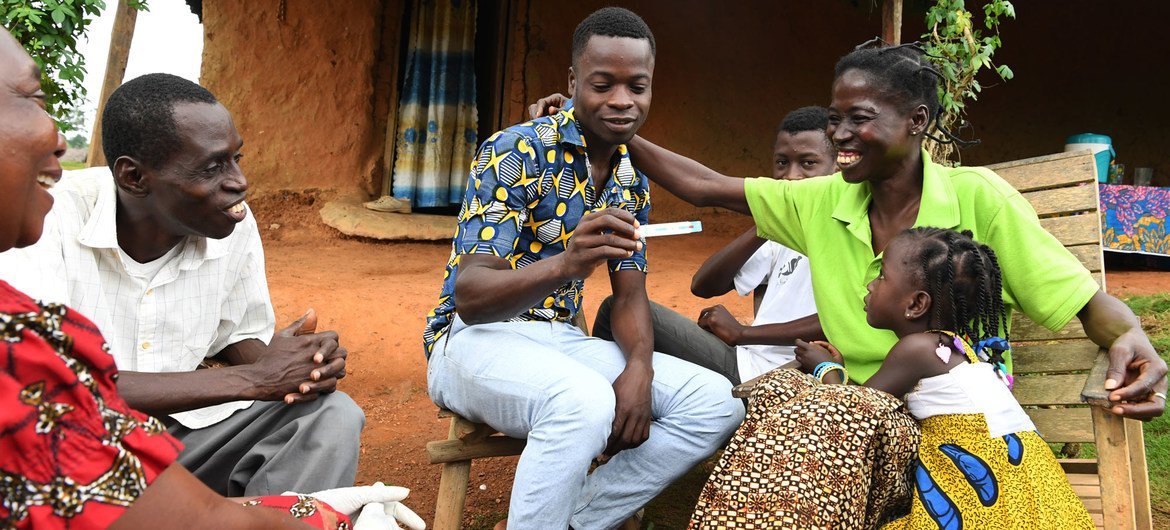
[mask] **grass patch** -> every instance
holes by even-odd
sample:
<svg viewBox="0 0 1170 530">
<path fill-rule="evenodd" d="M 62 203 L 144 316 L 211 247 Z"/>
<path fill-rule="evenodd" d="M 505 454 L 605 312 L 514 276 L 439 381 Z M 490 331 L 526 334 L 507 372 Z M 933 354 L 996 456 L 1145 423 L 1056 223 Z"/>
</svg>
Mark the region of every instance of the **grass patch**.
<svg viewBox="0 0 1170 530">
<path fill-rule="evenodd" d="M 87 166 L 85 162 L 61 162 L 62 168 L 66 170 L 76 170 L 85 169 Z"/>
<path fill-rule="evenodd" d="M 1144 425 L 1145 444 L 1151 491 L 1151 502 L 1156 520 L 1165 523 L 1170 520 L 1170 416 L 1165 415 Z M 1148 296 L 1135 296 L 1123 300 L 1142 320 L 1143 326 L 1160 356 L 1170 363 L 1170 293 Z"/>
</svg>

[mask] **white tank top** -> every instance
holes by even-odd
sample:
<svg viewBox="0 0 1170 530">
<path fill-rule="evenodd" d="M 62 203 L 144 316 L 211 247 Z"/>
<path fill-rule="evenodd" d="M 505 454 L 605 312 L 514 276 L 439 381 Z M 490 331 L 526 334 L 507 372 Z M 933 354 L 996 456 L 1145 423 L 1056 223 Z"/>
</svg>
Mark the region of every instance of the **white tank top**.
<svg viewBox="0 0 1170 530">
<path fill-rule="evenodd" d="M 991 437 L 998 437 L 1017 432 L 1035 431 L 1035 426 L 1011 393 L 1010 389 L 997 377 L 991 364 L 984 362 L 968 362 L 956 366 L 946 373 L 922 379 L 904 398 L 909 413 L 920 421 L 929 417 L 947 414 L 983 414 Z M 969 360 L 973 352 L 968 354 Z"/>
</svg>

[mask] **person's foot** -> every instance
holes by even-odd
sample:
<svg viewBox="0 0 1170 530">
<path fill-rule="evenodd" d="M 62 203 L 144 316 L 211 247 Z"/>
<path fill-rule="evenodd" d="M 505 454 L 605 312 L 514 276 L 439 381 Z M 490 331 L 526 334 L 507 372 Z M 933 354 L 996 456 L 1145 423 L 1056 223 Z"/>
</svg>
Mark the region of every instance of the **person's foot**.
<svg viewBox="0 0 1170 530">
<path fill-rule="evenodd" d="M 507 519 L 499 521 L 494 527 L 494 530 L 506 530 L 506 527 Z"/>
<path fill-rule="evenodd" d="M 387 195 L 384 195 L 375 200 L 363 203 L 363 206 L 368 209 L 381 212 L 398 213 L 411 213 L 411 201 L 407 199 L 402 199 Z"/>
</svg>

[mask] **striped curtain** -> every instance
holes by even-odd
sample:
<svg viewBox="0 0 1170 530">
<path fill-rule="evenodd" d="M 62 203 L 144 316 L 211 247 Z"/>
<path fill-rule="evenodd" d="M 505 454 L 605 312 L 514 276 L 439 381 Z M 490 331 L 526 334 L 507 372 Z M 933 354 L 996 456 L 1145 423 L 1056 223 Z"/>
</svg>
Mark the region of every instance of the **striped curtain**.
<svg viewBox="0 0 1170 530">
<path fill-rule="evenodd" d="M 393 196 L 411 201 L 413 208 L 447 206 L 462 202 L 469 167 L 475 156 L 477 121 L 474 54 L 476 11 L 476 0 L 414 0 L 409 49 L 404 84 L 399 102 L 395 157 L 392 180 Z"/>
</svg>

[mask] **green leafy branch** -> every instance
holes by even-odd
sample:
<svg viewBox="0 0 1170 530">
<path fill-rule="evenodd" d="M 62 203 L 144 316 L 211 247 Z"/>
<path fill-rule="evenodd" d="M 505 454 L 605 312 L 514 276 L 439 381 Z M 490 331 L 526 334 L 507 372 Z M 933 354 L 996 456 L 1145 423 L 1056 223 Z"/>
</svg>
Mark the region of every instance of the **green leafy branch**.
<svg viewBox="0 0 1170 530">
<path fill-rule="evenodd" d="M 0 21 L 25 48 L 40 67 L 43 76 L 42 83 L 49 112 L 57 121 L 62 132 L 79 129 L 82 121 L 81 107 L 87 98 L 83 82 L 87 71 L 84 57 L 78 52 L 78 41 L 85 36 L 88 26 L 106 7 L 104 0 L 0 0 Z M 146 10 L 145 0 L 130 0 L 129 5 L 138 10 Z"/>
<path fill-rule="evenodd" d="M 973 21 L 971 12 L 966 10 L 964 0 L 937 0 L 927 11 L 926 20 L 927 33 L 922 36 L 925 51 L 937 67 L 942 77 L 940 89 L 941 113 L 938 122 L 940 129 L 953 132 L 965 124 L 966 109 L 968 101 L 976 101 L 984 86 L 976 78 L 983 69 L 992 69 L 1004 82 L 1015 76 L 1009 66 L 993 64 L 992 57 L 1002 46 L 998 27 L 1002 18 L 1016 18 L 1014 6 L 1007 0 L 990 0 L 983 4 L 983 28 L 979 28 Z M 943 163 L 958 163 L 959 153 L 953 144 L 927 140 L 927 148 L 934 160 Z M 985 37 L 983 29 L 989 33 Z"/>
</svg>

